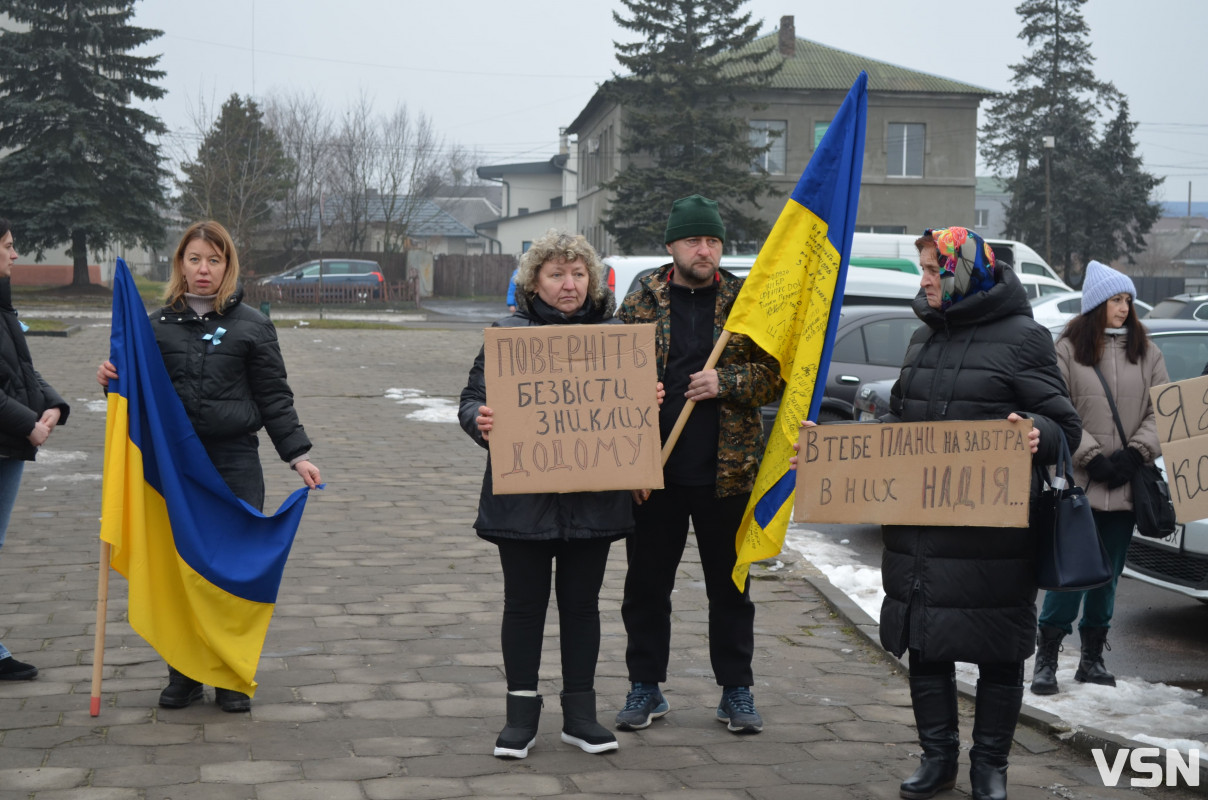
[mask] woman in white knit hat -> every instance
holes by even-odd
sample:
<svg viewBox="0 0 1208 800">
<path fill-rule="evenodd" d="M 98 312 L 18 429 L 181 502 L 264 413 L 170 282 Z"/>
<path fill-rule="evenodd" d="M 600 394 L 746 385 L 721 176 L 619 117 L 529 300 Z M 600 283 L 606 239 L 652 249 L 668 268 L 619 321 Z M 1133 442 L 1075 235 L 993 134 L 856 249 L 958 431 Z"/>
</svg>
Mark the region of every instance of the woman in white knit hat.
<svg viewBox="0 0 1208 800">
<path fill-rule="evenodd" d="M 1075 681 L 1115 686 L 1115 678 L 1104 666 L 1103 653 L 1113 613 L 1116 589 L 1135 524 L 1130 480 L 1140 466 L 1153 461 L 1160 453 L 1155 420 L 1148 389 L 1169 380 L 1161 351 L 1150 342 L 1133 306 L 1137 291 L 1130 277 L 1094 260 L 1088 263 L 1082 291 L 1081 312 L 1068 323 L 1056 346 L 1058 361 L 1075 407 L 1084 422 L 1080 445 L 1073 455 L 1075 481 L 1086 488 L 1098 531 L 1116 572 L 1111 583 L 1093 590 L 1046 593 L 1040 615 L 1036 657 L 1031 692 L 1043 695 L 1057 693 L 1057 656 L 1063 638 L 1070 633 L 1080 611 L 1081 656 L 1074 677 Z M 1119 427 L 1106 391 L 1110 390 L 1119 416 Z"/>
</svg>

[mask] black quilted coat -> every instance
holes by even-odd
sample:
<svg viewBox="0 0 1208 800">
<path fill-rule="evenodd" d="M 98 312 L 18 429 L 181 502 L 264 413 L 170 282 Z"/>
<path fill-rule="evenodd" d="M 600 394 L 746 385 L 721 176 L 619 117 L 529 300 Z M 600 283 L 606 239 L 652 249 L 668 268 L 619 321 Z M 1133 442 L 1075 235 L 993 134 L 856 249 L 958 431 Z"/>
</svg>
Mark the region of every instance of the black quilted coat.
<svg viewBox="0 0 1208 800">
<path fill-rule="evenodd" d="M 603 538 L 616 541 L 634 530 L 631 493 L 627 491 L 513 494 L 497 495 L 493 493 L 491 461 L 489 451 L 474 528 L 480 537 L 492 541 L 501 539 L 545 540 Z M 611 315 L 616 304 L 610 293 L 603 307 L 590 303 L 569 317 L 532 297 L 524 297 L 518 292 L 519 308 L 512 316 L 494 322 L 491 327 L 522 327 L 550 324 L 595 324 L 620 323 Z M 484 353 L 481 348 L 468 376 L 468 381 L 460 396 L 459 421 L 464 431 L 481 447 L 488 448 L 477 427 L 476 419 L 479 407 L 485 404 Z"/>
<path fill-rule="evenodd" d="M 1033 458 L 1032 496 L 1039 492 L 1043 466 L 1055 463 L 1062 435 L 1072 450 L 1078 446 L 1082 424 L 1071 403 L 1057 363 L 1051 333 L 1033 320 L 1026 294 L 1014 272 L 1007 267 L 991 290 L 966 297 L 945 310 L 932 309 L 921 292 L 914 302 L 915 313 L 926 323 L 912 338 L 900 378 L 891 391 L 891 414 L 883 421 L 1004 420 L 1012 411 L 1031 419 L 1040 432 L 1039 451 Z M 882 577 L 886 596 L 881 610 L 880 633 L 882 645 L 899 657 L 908 648 L 920 651 L 923 661 L 1021 662 L 1033 653 L 1036 625 L 1035 539 L 1027 528 L 885 526 Z"/>
<path fill-rule="evenodd" d="M 217 442 L 255 433 L 264 427 L 284 462 L 308 452 L 312 446 L 295 411 L 276 332 L 269 318 L 241 302 L 242 291 L 228 301 L 224 313 L 210 312 L 201 317 L 188 307 L 165 307 L 150 315 L 155 337 L 172 382 L 202 443 Z"/>
<path fill-rule="evenodd" d="M 70 407 L 33 367 L 31 356 L 16 312 L 11 305 L 11 284 L 9 279 L 0 279 L 0 457 L 29 461 L 34 460 L 37 449 L 27 438 L 44 411 L 57 406 L 61 413 L 59 424 L 66 424 Z"/>
</svg>

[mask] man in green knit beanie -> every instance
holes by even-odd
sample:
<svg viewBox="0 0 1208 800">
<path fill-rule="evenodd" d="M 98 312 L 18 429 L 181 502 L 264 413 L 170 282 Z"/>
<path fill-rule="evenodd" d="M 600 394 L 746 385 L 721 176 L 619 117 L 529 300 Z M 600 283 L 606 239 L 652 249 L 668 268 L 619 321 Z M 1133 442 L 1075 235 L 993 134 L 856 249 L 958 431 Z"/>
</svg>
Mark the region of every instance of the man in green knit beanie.
<svg viewBox="0 0 1208 800">
<path fill-rule="evenodd" d="M 754 608 L 748 582 L 740 592 L 730 577 L 736 561 L 736 537 L 756 476 L 764 442 L 759 408 L 779 397 L 783 385 L 776 360 L 743 335 L 732 336 L 713 369 L 703 369 L 739 291 L 741 279 L 719 268 L 726 232 L 716 202 L 696 194 L 674 201 L 666 227 L 665 244 L 672 261 L 641 279 L 638 290 L 626 297 L 617 314 L 623 322 L 656 324 L 656 357 L 666 396 L 659 412 L 660 433 L 664 443 L 688 399 L 696 405 L 664 467 L 664 489 L 634 491 L 635 532 L 626 539 L 628 566 L 622 609 L 628 640 L 626 657 L 631 689 L 615 721 L 619 730 L 641 730 L 670 711 L 659 684 L 667 680 L 671 629 L 671 598 L 690 523 L 697 541 L 709 602 L 709 641 L 711 664 L 722 693 L 715 716 L 736 734 L 755 734 L 764 726 L 751 694 Z"/>
</svg>

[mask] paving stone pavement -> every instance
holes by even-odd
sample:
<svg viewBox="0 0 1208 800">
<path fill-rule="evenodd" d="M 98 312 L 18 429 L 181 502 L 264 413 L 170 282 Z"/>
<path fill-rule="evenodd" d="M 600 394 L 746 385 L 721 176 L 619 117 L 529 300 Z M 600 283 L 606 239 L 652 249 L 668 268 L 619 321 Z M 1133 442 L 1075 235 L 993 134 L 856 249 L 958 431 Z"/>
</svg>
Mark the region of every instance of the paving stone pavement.
<svg viewBox="0 0 1208 800">
<path fill-rule="evenodd" d="M 35 364 L 73 405 L 72 417 L 27 470 L 0 561 L 0 637 L 17 656 L 41 668 L 36 681 L 0 683 L 0 800 L 360 800 L 547 797 L 755 800 L 890 798 L 919 762 L 906 681 L 898 663 L 870 642 L 842 607 L 843 600 L 810 564 L 787 557 L 755 566 L 757 703 L 767 725 L 759 736 L 736 737 L 713 717 L 719 693 L 708 664 L 705 595 L 695 548 L 689 545 L 675 595 L 673 654 L 666 691 L 673 711 L 643 732 L 618 734 L 620 751 L 591 756 L 559 741 L 557 618 L 551 613 L 541 677 L 545 703 L 538 743 L 525 761 L 502 761 L 489 754 L 504 717 L 504 683 L 498 642 L 502 589 L 495 549 L 471 531 L 485 456 L 455 425 L 409 418 L 426 399 L 453 407 L 482 336 L 475 330 L 280 330 L 296 400 L 328 488 L 310 500 L 285 576 L 259 670 L 260 686 L 250 715 L 223 714 L 212 701 L 174 712 L 156 707 L 166 667 L 125 622 L 125 581 L 111 574 L 101 715 L 88 714 L 95 620 L 104 403 L 93 374 L 108 351 L 108 325 L 86 323 L 74 337 L 30 339 Z M 1011 798 L 1184 797 L 1184 789 L 1105 789 L 1090 756 L 1041 730 L 1020 726 L 1010 772 Z M 614 546 L 601 600 L 604 633 L 597 685 L 602 721 L 609 724 L 627 689 L 620 605 L 625 548 Z M 270 508 L 298 482 L 265 444 Z M 972 706 L 962 700 L 962 744 L 968 746 Z M 955 791 L 942 796 L 969 796 L 964 766 Z"/>
</svg>

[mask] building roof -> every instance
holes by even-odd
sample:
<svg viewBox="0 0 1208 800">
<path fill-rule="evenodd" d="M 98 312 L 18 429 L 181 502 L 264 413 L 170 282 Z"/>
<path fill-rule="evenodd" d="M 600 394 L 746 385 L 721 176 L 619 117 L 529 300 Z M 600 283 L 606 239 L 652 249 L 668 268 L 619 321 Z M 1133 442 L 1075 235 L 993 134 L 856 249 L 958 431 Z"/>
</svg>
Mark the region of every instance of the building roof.
<svg viewBox="0 0 1208 800">
<path fill-rule="evenodd" d="M 1006 185 L 1003 179 L 993 176 L 977 176 L 975 192 L 978 196 L 1004 194 L 1006 193 Z"/>
<path fill-rule="evenodd" d="M 477 236 L 476 232 L 459 221 L 428 199 L 416 200 L 414 207 L 408 215 L 408 235 L 415 237 L 432 237 L 437 236 L 457 238 L 472 238 Z M 367 199 L 367 207 L 364 213 L 369 223 L 384 223 L 386 218 L 386 199 L 390 196 L 370 195 Z M 324 202 L 332 222 L 337 222 L 342 200 L 339 196 L 328 196 Z M 404 194 L 398 197 L 398 207 L 392 215 L 397 219 L 401 211 L 412 202 Z"/>
<path fill-rule="evenodd" d="M 786 57 L 779 49 L 779 30 L 758 38 L 739 50 L 736 54 L 767 53 L 766 59 L 783 62 L 783 66 L 767 84 L 768 89 L 778 90 L 847 92 L 863 70 L 868 73 L 868 93 L 873 94 L 895 93 L 961 95 L 981 98 L 994 95 L 994 90 L 910 69 L 835 48 L 810 40 L 796 37 L 792 55 Z M 569 134 L 578 133 L 586 121 L 602 102 L 601 90 L 597 91 L 566 130 Z M 722 69 L 725 74 L 737 74 L 743 67 L 732 63 Z"/>
<path fill-rule="evenodd" d="M 786 57 L 778 49 L 779 30 L 751 41 L 738 55 L 764 52 L 769 53 L 769 57 L 785 64 L 767 85 L 775 89 L 848 91 L 862 70 L 868 73 L 868 92 L 873 93 L 928 93 L 968 95 L 984 97 L 996 94 L 993 90 L 911 69 L 835 48 L 810 40 L 796 37 L 793 55 Z M 736 73 L 741 67 L 733 64 L 726 71 Z"/>
<path fill-rule="evenodd" d="M 508 174 L 560 174 L 565 168 L 568 158 L 568 154 L 558 154 L 545 161 L 481 166 L 477 168 L 477 173 L 480 178 L 487 179 L 498 179 Z"/>
</svg>

